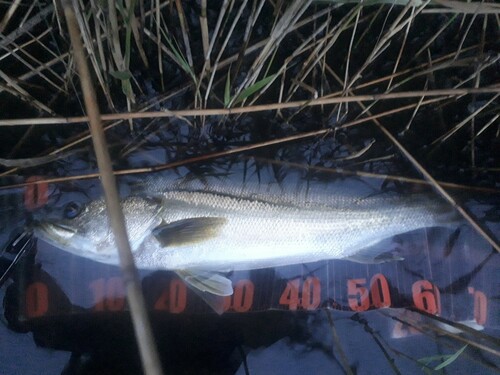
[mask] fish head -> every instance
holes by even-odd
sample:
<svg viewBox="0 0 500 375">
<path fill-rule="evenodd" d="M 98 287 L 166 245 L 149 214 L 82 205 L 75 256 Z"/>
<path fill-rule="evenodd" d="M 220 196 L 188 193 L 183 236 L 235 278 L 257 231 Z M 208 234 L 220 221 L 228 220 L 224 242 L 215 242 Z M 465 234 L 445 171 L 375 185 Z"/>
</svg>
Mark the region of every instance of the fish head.
<svg viewBox="0 0 500 375">
<path fill-rule="evenodd" d="M 118 255 L 104 199 L 92 201 L 87 204 L 79 206 L 74 203 L 70 203 L 65 210 L 62 218 L 42 220 L 35 223 L 34 227 L 36 236 L 56 247 L 75 254 L 98 261 L 110 263 L 117 263 Z M 164 205 L 160 198 L 129 197 L 120 202 L 125 219 L 127 231 L 132 250 L 135 251 L 156 226 L 161 222 L 160 214 Z"/>
</svg>

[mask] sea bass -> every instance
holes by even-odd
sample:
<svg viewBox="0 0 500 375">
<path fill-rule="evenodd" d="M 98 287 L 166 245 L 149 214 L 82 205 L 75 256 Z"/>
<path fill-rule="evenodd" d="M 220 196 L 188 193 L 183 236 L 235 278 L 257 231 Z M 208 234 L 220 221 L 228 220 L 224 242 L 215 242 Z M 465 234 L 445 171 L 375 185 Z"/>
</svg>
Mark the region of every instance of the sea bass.
<svg viewBox="0 0 500 375">
<path fill-rule="evenodd" d="M 395 254 L 383 252 L 371 245 L 399 234 L 426 227 L 450 226 L 456 223 L 456 214 L 444 202 L 421 195 L 401 197 L 381 195 L 362 198 L 324 193 L 298 197 L 285 194 L 241 193 L 236 189 L 185 189 L 175 186 L 153 198 L 132 196 L 121 201 L 133 253 L 138 268 L 175 270 L 191 287 L 217 295 L 232 295 L 231 282 L 219 273 L 234 270 L 246 270 L 305 263 L 330 259 L 344 259 L 367 263 L 377 263 L 402 259 Z M 39 222 L 36 227 L 36 235 L 57 247 L 81 256 L 105 263 L 118 264 L 119 260 L 107 216 L 104 200 L 96 200 L 85 206 L 70 218 Z"/>
</svg>

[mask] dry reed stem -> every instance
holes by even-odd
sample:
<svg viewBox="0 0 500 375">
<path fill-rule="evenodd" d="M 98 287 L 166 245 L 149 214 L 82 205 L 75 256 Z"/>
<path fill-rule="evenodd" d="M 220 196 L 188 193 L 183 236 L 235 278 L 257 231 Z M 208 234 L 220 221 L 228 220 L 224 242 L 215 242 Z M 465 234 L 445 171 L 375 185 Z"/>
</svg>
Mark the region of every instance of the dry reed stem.
<svg viewBox="0 0 500 375">
<path fill-rule="evenodd" d="M 411 125 L 417 114 L 420 109 L 421 105 L 425 98 L 425 96 L 422 96 L 419 101 L 412 114 L 408 122 L 403 131 L 403 133 L 408 132 L 411 126 Z M 427 90 L 428 86 L 428 81 L 427 79 L 424 85 L 424 90 Z"/>
<path fill-rule="evenodd" d="M 17 28 L 9 34 L 0 40 L 0 48 L 4 49 L 3 48 L 11 43 L 19 37 L 19 36 L 24 34 L 24 32 L 31 30 L 41 22 L 45 20 L 46 18 L 54 9 L 53 5 L 48 5 L 42 9 L 34 16 L 27 21 L 23 23 Z"/>
<path fill-rule="evenodd" d="M 217 71 L 219 62 L 221 59 L 225 49 L 236 26 L 236 25 L 239 20 L 248 1 L 249 0 L 242 0 L 238 12 L 234 18 L 229 30 L 221 46 L 218 54 L 214 62 L 211 76 L 210 76 L 204 100 L 205 100 L 205 104 L 206 103 L 211 92 L 211 88 Z"/>
<path fill-rule="evenodd" d="M 438 315 L 433 315 L 423 310 L 420 310 L 412 307 L 407 309 L 416 314 L 421 315 L 430 320 L 446 324 L 452 327 L 459 329 L 465 333 L 473 336 L 477 339 L 484 342 L 490 342 L 496 346 L 500 346 L 500 339 L 492 336 L 483 332 L 477 330 L 468 326 L 445 318 Z M 498 354 L 500 357 L 500 350 Z"/>
<path fill-rule="evenodd" d="M 105 38 L 105 34 L 107 30 L 107 27 L 99 15 L 104 12 L 96 5 L 95 0 L 91 0 L 91 11 L 93 15 L 94 21 L 94 25 L 95 39 L 97 46 L 98 53 L 100 58 L 101 66 L 102 71 L 106 73 L 108 72 L 107 64 L 107 60 L 105 56 L 104 47 L 102 42 Z"/>
<path fill-rule="evenodd" d="M 203 54 L 205 60 L 207 59 L 210 40 L 209 42 L 209 35 L 207 15 L 207 0 L 201 0 L 201 10 L 199 19 L 202 38 Z M 208 65 L 206 69 L 210 69 L 210 65 Z"/>
<path fill-rule="evenodd" d="M 204 64 L 198 79 L 198 84 L 196 88 L 196 92 L 199 92 L 202 82 L 208 70 L 211 65 L 210 60 L 211 53 L 214 47 L 216 41 L 226 12 L 229 4 L 229 0 L 225 0 L 221 6 L 221 10 L 219 12 L 219 16 L 217 20 L 216 25 L 212 34 L 212 38 L 210 41 L 207 52 L 206 52 Z"/>
<path fill-rule="evenodd" d="M 355 20 L 353 29 L 348 48 L 346 62 L 346 66 L 344 75 L 343 90 L 345 91 L 347 88 L 347 84 L 349 81 L 349 69 L 353 45 L 357 29 L 359 25 L 360 16 L 363 9 L 361 5 L 353 9 L 357 10 L 356 11 L 356 18 Z"/>
<path fill-rule="evenodd" d="M 85 131 L 73 137 L 73 140 L 70 139 L 67 144 L 56 149 L 47 154 L 52 155 L 60 153 L 87 140 L 91 137 L 89 131 Z M 140 111 L 145 111 L 150 108 L 162 102 L 170 99 L 182 93 L 187 90 L 191 86 L 187 86 L 178 90 L 176 90 L 169 94 L 165 95 L 160 99 L 156 99 L 151 102 Z M 106 131 L 116 126 L 121 124 L 124 120 L 118 120 L 114 122 L 105 126 L 104 129 Z M 13 168 L 1 173 L 0 172 L 0 177 L 8 175 L 16 172 L 22 168 Z M 28 129 L 33 129 L 33 127 L 29 127 Z"/>
<path fill-rule="evenodd" d="M 117 70 L 122 71 L 124 70 L 124 62 L 119 35 L 118 17 L 116 7 L 115 0 L 108 0 L 107 3 L 108 17 L 110 28 L 110 32 L 107 34 L 110 35 L 111 53 L 116 66 Z"/>
<path fill-rule="evenodd" d="M 0 22 L 0 33 L 2 33 L 7 26 L 10 20 L 14 14 L 21 2 L 21 0 L 14 0 L 11 4 L 9 8 Z"/>
<path fill-rule="evenodd" d="M 340 36 L 342 32 L 349 28 L 350 22 L 362 7 L 360 6 L 354 8 L 347 14 L 343 17 L 341 21 L 337 24 L 319 41 L 317 46 L 313 51 L 301 70 L 297 75 L 301 77 L 301 80 L 304 80 L 324 57 L 325 57 L 327 53 L 335 43 Z M 291 85 L 288 91 L 286 102 L 290 101 L 293 95 L 297 91 L 297 86 Z"/>
<path fill-rule="evenodd" d="M 141 34 L 139 31 L 139 23 L 135 15 L 133 7 L 132 0 L 125 0 L 126 5 L 126 9 L 129 13 L 131 15 L 131 19 L 129 20 L 132 31 L 138 52 L 141 59 L 145 67 L 149 69 L 149 64 L 144 50 L 142 45 Z"/>
<path fill-rule="evenodd" d="M 350 367 L 349 361 L 342 346 L 340 338 L 335 327 L 334 320 L 331 312 L 329 308 L 325 309 L 328 320 L 329 325 L 331 329 L 333 344 L 334 342 L 334 348 L 336 347 L 339 354 L 339 361 L 344 371 L 348 375 L 355 375 Z M 332 347 L 332 354 L 334 354 L 334 351 Z"/>
<path fill-rule="evenodd" d="M 407 159 L 415 168 L 433 187 L 442 197 L 458 211 L 461 215 L 496 251 L 500 253 L 500 245 L 494 237 L 484 229 L 482 227 L 467 211 L 458 204 L 455 200 L 432 176 L 406 149 L 389 131 L 378 122 L 375 122 L 375 124 Z"/>
<path fill-rule="evenodd" d="M 160 0 L 156 0 L 156 10 L 155 17 L 156 33 L 157 57 L 157 62 L 160 75 L 161 88 L 163 92 L 165 90 L 164 83 L 164 75 L 163 68 L 162 53 L 163 49 L 161 48 L 163 44 L 162 42 L 161 29 L 160 3 Z M 143 31 L 145 34 L 145 27 L 143 24 Z"/>
<path fill-rule="evenodd" d="M 423 13 L 437 13 L 441 14 L 448 13 L 473 14 L 493 14 L 497 15 L 500 14 L 500 5 L 493 3 L 486 3 L 483 1 L 467 2 L 461 1 L 439 0 L 434 0 L 434 2 L 440 4 L 444 6 L 444 8 L 432 8 L 424 10 Z"/>
<path fill-rule="evenodd" d="M 111 165 L 111 161 L 108 151 L 107 146 L 89 70 L 86 62 L 80 34 L 78 30 L 76 17 L 70 0 L 63 0 L 63 6 L 69 32 L 80 77 L 82 89 L 84 96 L 86 109 L 89 115 L 91 131 L 106 202 L 110 223 L 118 250 L 125 288 L 141 356 L 144 372 L 148 375 L 162 375 L 161 365 L 155 345 L 151 327 L 149 321 L 141 288 L 140 281 L 128 239 L 124 216 L 121 208 L 114 174 Z"/>
<path fill-rule="evenodd" d="M 100 68 L 99 67 L 99 63 L 97 58 L 92 47 L 92 40 L 90 36 L 89 26 L 85 15 L 82 15 L 80 7 L 84 8 L 82 4 L 77 2 L 75 5 L 75 14 L 83 40 L 83 44 L 88 54 L 88 56 L 92 64 L 94 72 L 96 75 L 102 90 L 106 98 L 109 107 L 114 109 L 114 104 L 105 79 Z"/>
<path fill-rule="evenodd" d="M 32 105 L 36 108 L 42 111 L 54 115 L 56 114 L 51 109 L 41 102 L 34 98 L 25 90 L 13 79 L 6 74 L 0 69 L 0 76 L 7 84 L 11 88 L 4 87 L 3 89 L 9 92 L 24 101 Z"/>
<path fill-rule="evenodd" d="M 193 59 L 191 51 L 190 43 L 189 38 L 189 32 L 186 18 L 183 10 L 182 5 L 180 0 L 175 0 L 175 3 L 177 11 L 183 39 L 185 47 L 187 59 L 189 65 L 192 70 L 194 65 L 193 63 Z"/>
<path fill-rule="evenodd" d="M 252 4 L 252 10 L 249 16 L 246 29 L 244 34 L 242 46 L 238 55 L 238 59 L 237 60 L 235 69 L 233 71 L 233 76 L 236 77 L 239 75 L 240 70 L 243 63 L 243 59 L 247 52 L 246 52 L 249 44 L 251 35 L 256 22 L 261 12 L 263 7 L 266 0 L 260 0 L 259 6 L 256 6 L 256 0 Z M 230 90 L 232 88 L 232 84 L 231 86 Z"/>
<path fill-rule="evenodd" d="M 500 93 L 493 97 L 468 116 L 458 124 L 456 125 L 445 134 L 441 136 L 431 143 L 431 145 L 436 145 L 437 143 L 441 144 L 447 140 L 452 136 L 470 121 L 472 120 L 489 105 L 500 96 Z"/>
<path fill-rule="evenodd" d="M 402 375 L 395 363 L 394 359 L 390 355 L 388 351 L 392 349 L 380 334 L 379 332 L 370 327 L 367 320 L 362 317 L 359 313 L 351 315 L 351 319 L 364 326 L 364 330 L 369 334 L 370 334 L 373 339 L 384 355 L 385 358 L 393 371 L 397 375 Z"/>
<path fill-rule="evenodd" d="M 166 170 L 199 162 L 206 161 L 226 156 L 233 155 L 247 151 L 254 150 L 266 147 L 305 139 L 318 136 L 323 136 L 332 131 L 329 129 L 324 129 L 316 131 L 309 132 L 254 144 L 234 148 L 229 150 L 207 154 L 169 163 L 151 167 L 120 170 L 113 172 L 116 176 L 137 174 L 150 173 Z M 0 186 L 0 190 L 17 188 L 46 183 L 52 183 L 99 178 L 99 173 L 91 173 L 89 174 L 54 178 L 42 179 L 36 181 Z M 399 111 L 415 108 L 414 104 L 374 115 L 345 124 L 341 127 L 346 128 L 351 127 L 393 114 Z M 337 168 L 325 168 L 325 172 L 341 173 L 348 174 L 360 173 L 360 176 L 392 179 L 390 175 L 371 175 L 366 172 L 351 172 Z M 464 189 L 468 188 L 483 192 L 498 193 L 497 189 L 491 189 L 476 187 L 464 187 Z M 447 183 L 443 183 L 443 186 L 460 189 L 461 185 Z M 305 167 L 301 164 L 297 164 L 290 162 L 284 162 L 280 161 L 280 163 L 285 163 L 293 167 Z M 406 179 L 403 177 L 397 177 L 403 181 L 418 183 L 419 180 Z M 323 171 L 323 167 L 313 166 L 307 167 Z M 58 150 L 59 152 L 68 148 L 73 145 L 68 145 L 63 148 Z M 441 99 L 433 99 L 426 102 L 433 103 Z M 419 183 L 430 184 L 424 180 Z M 117 123 L 107 126 L 109 127 L 117 125 Z M 423 105 L 427 104 L 424 101 Z"/>
<path fill-rule="evenodd" d="M 384 311 L 378 310 L 383 314 L 414 328 L 424 333 L 431 331 L 435 333 L 447 336 L 452 338 L 458 341 L 468 344 L 479 349 L 490 353 L 500 358 L 500 351 L 496 349 L 490 347 L 478 342 L 447 331 L 437 326 L 422 323 L 414 319 L 407 315 L 403 316 L 399 314 L 397 310 L 393 309 L 384 309 Z M 420 314 L 424 315 L 429 318 L 432 317 L 427 314 L 424 314 L 421 310 L 409 309 L 411 311 Z M 484 338 L 486 335 L 482 334 L 479 332 L 475 332 Z M 443 319 L 444 321 L 451 323 L 452 326 L 454 322 Z"/>
<path fill-rule="evenodd" d="M 1 57 L 3 58 L 10 55 L 17 59 L 20 63 L 26 66 L 30 71 L 36 69 L 33 65 L 16 52 L 21 51 L 28 57 L 39 65 L 44 64 L 26 51 L 22 49 L 22 46 L 18 46 L 15 42 L 10 43 L 14 49 L 9 46 L 3 48 L 9 52 Z M 61 83 L 58 84 L 54 82 L 44 73 L 40 72 L 39 76 L 57 91 L 60 93 L 67 93 L 60 87 Z M 56 77 L 62 82 L 65 82 L 61 77 L 50 68 L 48 68 L 49 72 L 52 73 Z M 33 41 L 37 41 L 34 38 Z"/>
<path fill-rule="evenodd" d="M 456 55 L 455 58 L 459 58 L 458 57 L 462 50 L 462 48 L 464 44 L 468 34 L 477 16 L 477 14 L 478 13 L 474 12 L 468 25 L 466 30 L 463 35 L 458 47 L 456 51 Z M 464 19 L 465 21 L 465 17 L 464 15 Z"/>
<path fill-rule="evenodd" d="M 397 58 L 393 68 L 392 75 L 394 75 L 397 71 L 401 59 L 403 54 L 404 47 L 406 43 L 412 23 L 410 22 L 409 22 L 406 29 Z M 392 85 L 392 78 L 388 83 L 388 85 L 386 91 L 389 91 Z M 414 12 L 415 8 L 412 8 L 411 13 L 412 11 L 410 18 L 414 18 Z"/>
<path fill-rule="evenodd" d="M 411 23 L 415 17 L 419 14 L 430 1 L 431 0 L 426 0 L 414 11 L 413 11 L 411 16 L 403 20 L 404 16 L 411 7 L 413 10 L 412 2 L 414 1 L 409 1 L 408 3 L 401 11 L 385 34 L 379 40 L 370 53 L 366 60 L 356 73 L 350 80 L 347 89 L 350 89 L 357 80 L 361 78 L 363 72 L 374 60 L 378 58 L 383 51 L 387 48 L 392 37 L 395 35 L 409 23 Z"/>
<path fill-rule="evenodd" d="M 432 339 L 433 341 L 436 340 L 436 332 L 431 332 L 417 320 L 406 314 L 409 312 L 416 314 L 413 310 L 407 309 L 377 309 L 377 313 L 381 315 L 413 328 L 422 334 Z M 484 361 L 479 357 L 464 352 L 463 355 L 485 367 L 495 370 L 498 368 Z M 391 348 L 393 352 L 415 362 L 420 366 L 423 365 L 415 359 L 393 348 Z M 456 346 L 449 343 L 443 340 L 439 343 L 451 349 L 456 351 Z M 404 311 L 403 315 L 400 311 Z"/>
<path fill-rule="evenodd" d="M 242 83 L 236 89 L 232 100 L 230 106 L 242 91 L 256 82 L 259 75 L 266 62 L 272 55 L 286 35 L 295 29 L 296 24 L 301 16 L 309 6 L 312 0 L 293 0 L 291 4 L 289 4 L 281 18 L 277 21 L 272 30 L 267 42 L 262 49 L 250 67 L 246 76 Z"/>
<path fill-rule="evenodd" d="M 430 38 L 429 39 L 413 56 L 410 60 L 408 64 L 410 64 L 417 59 L 417 58 L 423 51 L 427 50 L 442 33 L 448 28 L 454 20 L 455 20 L 456 16 L 453 16 Z"/>
<path fill-rule="evenodd" d="M 425 180 L 407 177 L 384 174 L 380 174 L 368 172 L 351 170 L 343 168 L 327 167 L 308 165 L 292 162 L 250 156 L 246 158 L 250 158 L 271 164 L 279 165 L 299 169 L 308 169 L 328 173 L 350 176 L 354 176 L 367 178 L 388 180 L 427 186 L 432 186 L 429 182 Z M 471 186 L 441 181 L 437 181 L 440 185 L 448 188 L 458 190 L 473 191 L 490 194 L 500 194 L 500 189 Z"/>
<path fill-rule="evenodd" d="M 100 117 L 104 120 L 132 119 L 149 118 L 172 117 L 207 116 L 228 115 L 294 108 L 318 106 L 331 104 L 342 103 L 361 102 L 377 100 L 384 100 L 410 98 L 425 96 L 430 97 L 442 96 L 457 97 L 470 94 L 483 94 L 500 93 L 500 85 L 495 85 L 474 89 L 475 88 L 453 89 L 443 89 L 423 91 L 412 91 L 382 94 L 355 95 L 351 96 L 323 98 L 282 103 L 276 103 L 237 108 L 201 109 L 195 109 L 168 111 L 169 112 L 160 111 L 136 113 L 125 113 L 105 114 Z M 18 126 L 35 125 L 58 124 L 69 124 L 89 121 L 87 116 L 78 116 L 74 117 L 33 118 L 19 119 L 6 119 L 0 120 L 0 126 Z"/>
<path fill-rule="evenodd" d="M 340 126 L 339 129 L 342 129 L 363 124 L 374 118 L 380 118 L 414 108 L 418 105 L 426 105 L 438 102 L 442 100 L 441 98 L 433 98 L 417 104 L 411 104 L 374 115 L 349 122 Z M 61 147 L 51 152 L 50 154 L 56 154 L 74 146 L 90 138 L 89 132 L 85 132 L 82 134 L 78 135 L 76 140 L 72 141 Z M 172 97 L 175 96 L 188 88 L 186 87 L 176 91 L 164 97 L 163 100 L 167 100 Z M 0 177 L 14 173 L 20 169 L 18 168 L 12 168 L 0 174 Z M 119 120 L 106 126 L 105 130 L 110 129 L 122 123 L 124 120 Z M 155 101 L 142 110 L 146 110 L 159 102 Z M 34 127 L 30 127 L 31 130 Z"/>
</svg>

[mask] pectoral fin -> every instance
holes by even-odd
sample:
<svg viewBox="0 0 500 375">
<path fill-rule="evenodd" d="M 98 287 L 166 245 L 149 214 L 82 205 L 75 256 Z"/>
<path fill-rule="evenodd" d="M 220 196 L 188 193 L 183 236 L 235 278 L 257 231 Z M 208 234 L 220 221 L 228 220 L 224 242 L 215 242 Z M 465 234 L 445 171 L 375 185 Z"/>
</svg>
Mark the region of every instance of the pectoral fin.
<svg viewBox="0 0 500 375">
<path fill-rule="evenodd" d="M 163 224 L 155 228 L 152 233 L 164 247 L 180 245 L 184 245 L 201 242 L 213 238 L 217 236 L 222 228 L 226 223 L 228 219 L 217 217 L 197 217 L 193 218 L 185 219 Z"/>
<path fill-rule="evenodd" d="M 206 271 L 180 270 L 176 272 L 179 277 L 201 298 L 216 312 L 219 314 L 223 313 L 224 296 L 228 296 L 233 294 L 233 289 L 231 280 L 217 273 Z"/>
</svg>

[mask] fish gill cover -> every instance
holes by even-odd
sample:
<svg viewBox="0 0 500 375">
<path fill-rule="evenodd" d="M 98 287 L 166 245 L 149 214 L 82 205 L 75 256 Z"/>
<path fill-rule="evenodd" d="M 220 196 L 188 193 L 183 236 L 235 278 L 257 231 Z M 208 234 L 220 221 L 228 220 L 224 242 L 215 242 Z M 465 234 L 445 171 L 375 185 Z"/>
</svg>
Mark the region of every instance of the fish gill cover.
<svg viewBox="0 0 500 375">
<path fill-rule="evenodd" d="M 332 309 L 354 313 L 354 321 L 363 326 L 364 312 L 388 307 L 414 309 L 414 313 L 383 309 L 392 319 L 388 337 L 409 337 L 421 331 L 429 318 L 437 332 L 458 331 L 479 352 L 486 339 L 464 329 L 463 324 L 498 334 L 498 242 L 500 226 L 498 167 L 500 163 L 498 5 L 492 2 L 471 3 L 446 1 L 378 2 L 293 1 L 281 2 L 262 1 L 196 1 L 80 2 L 74 7 L 92 73 L 133 248 L 140 271 L 147 307 L 158 316 L 250 312 L 277 310 L 325 311 Z M 64 17 L 56 2 L 36 1 L 33 6 L 0 4 L 3 13 L 1 66 L 0 221 L 5 297 L 5 315 L 12 329 L 35 330 L 65 317 L 116 315 L 128 310 L 93 153 Z M 389 352 L 402 365 L 410 361 L 402 353 Z M 336 353 L 345 372 L 355 367 Z M 34 229 L 38 240 L 17 235 Z M 491 370 L 491 360 L 482 360 L 475 364 Z M 58 346 L 49 340 L 44 346 Z"/>
</svg>

